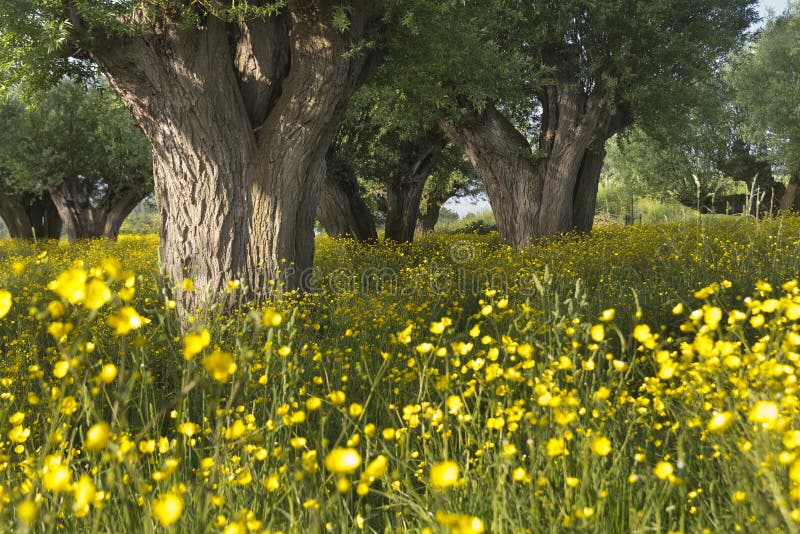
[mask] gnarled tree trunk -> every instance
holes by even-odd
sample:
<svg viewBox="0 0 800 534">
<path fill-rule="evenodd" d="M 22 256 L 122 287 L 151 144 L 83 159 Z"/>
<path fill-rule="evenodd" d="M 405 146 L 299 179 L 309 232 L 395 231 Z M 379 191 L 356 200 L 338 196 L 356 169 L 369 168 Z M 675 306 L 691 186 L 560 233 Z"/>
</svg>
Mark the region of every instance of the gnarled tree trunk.
<svg viewBox="0 0 800 534">
<path fill-rule="evenodd" d="M 420 205 L 425 184 L 430 174 L 438 163 L 442 152 L 446 144 L 446 140 L 442 132 L 438 130 L 427 133 L 409 146 L 412 157 L 410 167 L 406 173 L 401 175 L 396 179 L 385 184 L 384 194 L 386 206 L 385 238 L 399 242 L 413 242 L 414 234 L 419 216 Z"/>
<path fill-rule="evenodd" d="M 447 135 L 462 148 L 483 179 L 501 237 L 514 247 L 524 247 L 537 238 L 577 229 L 587 232 L 591 229 L 600 171 L 605 153 L 603 146 L 609 137 L 630 123 L 630 117 L 620 109 L 610 113 L 605 107 L 605 94 L 599 86 L 588 96 L 570 86 L 568 80 L 560 80 L 559 84 L 546 87 L 538 97 L 543 106 L 542 127 L 536 154 L 526 139 L 500 111 L 490 104 L 482 111 L 472 109 L 458 120 L 448 119 L 439 122 Z"/>
<path fill-rule="evenodd" d="M 377 233 L 374 218 L 371 211 L 362 197 L 357 184 L 354 178 L 345 176 L 334 176 L 327 172 L 323 183 L 316 215 L 328 235 L 332 237 L 351 237 L 359 241 L 377 240 Z"/>
<path fill-rule="evenodd" d="M 3 220 L 12 238 L 25 239 L 60 239 L 62 224 L 53 201 L 48 192 L 44 192 L 40 195 L 26 193 L 16 196 L 0 194 L 0 216 Z"/>
<path fill-rule="evenodd" d="M 107 191 L 103 199 L 94 205 L 88 191 L 83 188 L 79 178 L 72 180 L 66 180 L 59 185 L 51 188 L 50 194 L 60 217 L 64 224 L 68 239 L 72 242 L 82 239 L 93 238 L 100 238 L 117 239 L 120 228 L 125 219 L 141 200 L 147 196 L 148 192 L 129 189 Z"/>
<path fill-rule="evenodd" d="M 109 77 L 112 88 L 117 92 L 153 145 L 155 191 L 161 222 L 161 259 L 164 273 L 175 282 L 175 299 L 187 310 L 201 309 L 214 302 L 226 302 L 227 282 L 240 279 L 256 297 L 266 297 L 275 291 L 301 287 L 311 265 L 314 247 L 314 217 L 323 174 L 325 154 L 350 97 L 377 63 L 377 53 L 349 54 L 353 45 L 380 26 L 380 14 L 366 1 L 354 3 L 348 31 L 342 32 L 334 27 L 333 2 L 296 2 L 274 17 L 227 22 L 208 14 L 198 27 L 188 27 L 179 21 L 165 21 L 160 33 L 110 37 L 92 52 Z M 185 292 L 179 282 L 184 278 L 194 279 L 196 291 Z"/>
</svg>

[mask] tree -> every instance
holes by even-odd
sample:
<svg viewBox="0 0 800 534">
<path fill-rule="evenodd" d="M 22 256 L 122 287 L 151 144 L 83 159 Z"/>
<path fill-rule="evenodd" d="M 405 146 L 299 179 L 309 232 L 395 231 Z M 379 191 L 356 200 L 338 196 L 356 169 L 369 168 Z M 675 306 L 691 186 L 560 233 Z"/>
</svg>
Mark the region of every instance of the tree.
<svg viewBox="0 0 800 534">
<path fill-rule="evenodd" d="M 98 237 L 116 238 L 123 220 L 144 197 L 152 193 L 152 160 L 147 140 L 135 127 L 119 101 L 105 86 L 96 84 L 85 87 L 75 82 L 63 82 L 53 88 L 32 108 L 25 112 L 17 130 L 18 144 L 5 150 L 5 159 L 17 188 L 37 196 L 44 193 L 51 198 L 70 240 Z"/>
<path fill-rule="evenodd" d="M 770 20 L 752 45 L 745 49 L 735 61 L 731 73 L 731 79 L 736 91 L 736 99 L 743 112 L 746 136 L 756 144 L 771 159 L 779 161 L 790 175 L 790 181 L 780 204 L 781 208 L 800 211 L 800 49 L 796 46 L 800 39 L 800 3 L 792 2 L 782 16 Z"/>
<path fill-rule="evenodd" d="M 57 239 L 61 236 L 62 224 L 48 190 L 19 182 L 14 172 L 20 148 L 24 145 L 23 139 L 27 131 L 26 110 L 18 99 L 6 99 L 0 103 L 0 214 L 12 238 L 27 239 L 42 238 Z"/>
<path fill-rule="evenodd" d="M 501 236 L 513 245 L 524 246 L 534 238 L 575 229 L 586 231 L 591 229 L 599 177 L 605 155 L 605 141 L 639 119 L 681 102 L 680 98 L 693 87 L 691 82 L 709 75 L 726 52 L 737 44 L 755 17 L 752 0 L 669 1 L 665 2 L 609 0 L 589 3 L 581 1 L 521 3 L 497 2 L 497 24 L 491 29 L 498 46 L 524 57 L 541 75 L 531 83 L 531 78 L 516 81 L 532 95 L 531 114 L 526 121 L 514 113 L 513 100 L 492 98 L 484 101 L 462 95 L 462 113 L 441 120 L 442 129 L 464 150 L 484 180 Z M 457 81 L 450 79 L 443 83 L 457 87 Z"/>
<path fill-rule="evenodd" d="M 375 43 L 388 18 L 386 4 L 368 0 L 348 2 L 299 0 L 291 2 L 220 2 L 170 1 L 120 2 L 20 0 L 0 12 L 0 30 L 4 35 L 1 62 L 13 66 L 5 72 L 13 77 L 71 67 L 74 61 L 54 60 L 47 52 L 55 49 L 61 57 L 86 58 L 97 64 L 153 146 L 155 193 L 161 220 L 161 260 L 165 274 L 176 282 L 189 276 L 201 290 L 189 292 L 176 283 L 175 297 L 181 307 L 198 310 L 210 301 L 223 301 L 229 280 L 240 280 L 258 297 L 270 294 L 270 282 L 280 278 L 285 289 L 299 287 L 313 259 L 314 216 L 327 151 L 350 96 L 361 85 L 381 59 Z"/>
<path fill-rule="evenodd" d="M 434 170 L 426 183 L 422 194 L 421 207 L 416 226 L 417 232 L 422 233 L 432 232 L 438 221 L 448 210 L 442 206 L 451 198 L 456 197 L 473 196 L 483 191 L 480 178 L 461 150 L 451 143 L 443 151 L 440 164 Z"/>
<path fill-rule="evenodd" d="M 770 214 L 770 207 L 775 208 L 785 189 L 781 183 L 775 181 L 770 163 L 759 156 L 750 144 L 742 140 L 741 115 L 733 101 L 733 93 L 723 74 L 724 70 L 696 85 L 695 98 L 670 114 L 660 113 L 656 123 L 643 122 L 620 135 L 610 143 L 608 166 L 611 173 L 624 182 L 631 193 L 665 199 L 673 199 L 688 207 L 711 213 L 742 213 L 747 210 L 751 215 Z M 746 192 L 734 193 L 744 185 Z"/>
</svg>

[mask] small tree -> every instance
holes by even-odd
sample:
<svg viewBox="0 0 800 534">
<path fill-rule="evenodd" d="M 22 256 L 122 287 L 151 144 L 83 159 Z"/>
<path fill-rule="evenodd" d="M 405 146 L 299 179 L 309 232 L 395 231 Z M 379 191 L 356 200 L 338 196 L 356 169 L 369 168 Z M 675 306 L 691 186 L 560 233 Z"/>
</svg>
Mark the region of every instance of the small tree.
<svg viewBox="0 0 800 534">
<path fill-rule="evenodd" d="M 22 112 L 17 121 L 17 144 L 5 147 L 3 156 L 10 179 L 19 191 L 45 199 L 51 198 L 70 240 L 97 237 L 116 238 L 123 220 L 144 197 L 152 193 L 152 162 L 148 142 L 134 125 L 119 101 L 107 88 L 99 84 L 86 87 L 74 82 L 64 82 L 53 88 L 32 108 L 24 110 L 19 103 L 15 104 Z"/>
<path fill-rule="evenodd" d="M 21 177 L 14 171 L 19 167 L 18 162 L 20 151 L 25 145 L 25 140 L 28 133 L 28 115 L 22 103 L 17 98 L 9 98 L 0 102 L 0 214 L 12 238 L 26 239 L 43 238 L 57 239 L 61 236 L 62 223 L 48 190 L 40 184 L 33 183 Z"/>
</svg>

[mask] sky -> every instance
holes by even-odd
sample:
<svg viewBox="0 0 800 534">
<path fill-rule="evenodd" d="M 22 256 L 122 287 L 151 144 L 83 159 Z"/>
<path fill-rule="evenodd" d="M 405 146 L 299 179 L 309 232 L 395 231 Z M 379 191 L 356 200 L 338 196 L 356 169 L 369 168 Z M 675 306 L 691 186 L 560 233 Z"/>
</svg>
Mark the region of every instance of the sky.
<svg viewBox="0 0 800 534">
<path fill-rule="evenodd" d="M 762 0 L 760 3 L 759 10 L 763 18 L 767 14 L 768 9 L 772 9 L 777 14 L 779 14 L 787 7 L 788 3 L 786 0 Z"/>
<path fill-rule="evenodd" d="M 489 210 L 490 206 L 487 199 L 484 196 L 480 198 L 452 199 L 444 204 L 445 207 L 454 211 L 462 217 L 470 213 L 478 213 Z M 776 14 L 781 14 L 788 4 L 788 0 L 762 0 L 759 4 L 759 12 L 762 17 L 766 17 L 770 8 Z"/>
</svg>

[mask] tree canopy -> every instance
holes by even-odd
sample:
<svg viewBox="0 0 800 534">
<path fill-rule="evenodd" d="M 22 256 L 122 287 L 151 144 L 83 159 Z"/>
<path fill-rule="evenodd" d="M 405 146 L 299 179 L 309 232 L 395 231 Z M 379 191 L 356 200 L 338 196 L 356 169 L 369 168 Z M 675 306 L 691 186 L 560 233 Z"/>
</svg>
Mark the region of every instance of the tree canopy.
<svg viewBox="0 0 800 534">
<path fill-rule="evenodd" d="M 734 60 L 730 77 L 735 89 L 736 100 L 741 109 L 746 135 L 761 146 L 763 150 L 774 155 L 774 159 L 783 164 L 789 173 L 800 173 L 800 46 L 800 3 L 793 2 L 782 16 L 769 20 L 751 45 Z"/>
</svg>

